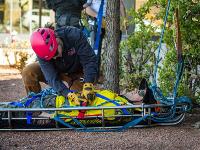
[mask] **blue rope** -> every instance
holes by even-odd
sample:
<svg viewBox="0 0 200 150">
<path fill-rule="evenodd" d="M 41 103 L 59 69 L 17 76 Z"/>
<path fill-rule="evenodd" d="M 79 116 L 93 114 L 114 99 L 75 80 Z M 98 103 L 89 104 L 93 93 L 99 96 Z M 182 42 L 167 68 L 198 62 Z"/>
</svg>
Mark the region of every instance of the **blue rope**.
<svg viewBox="0 0 200 150">
<path fill-rule="evenodd" d="M 40 107 L 43 108 L 44 108 L 43 103 L 45 96 L 50 95 L 57 95 L 56 91 L 54 90 L 52 89 L 54 88 L 46 88 L 48 89 L 43 89 L 40 93 L 41 96 L 40 101 Z"/>
<path fill-rule="evenodd" d="M 164 35 L 164 34 L 166 27 L 168 16 L 169 13 L 171 0 L 168 0 L 168 2 L 165 15 L 164 20 L 164 25 L 161 33 L 160 40 L 158 48 L 157 58 L 155 64 L 154 68 L 153 83 L 151 89 L 153 90 L 154 96 L 155 96 L 157 100 L 159 100 L 164 103 L 174 103 L 172 104 L 176 105 L 175 99 L 177 95 L 177 91 L 178 87 L 181 77 L 183 70 L 183 62 L 181 61 L 178 62 L 177 71 L 176 80 L 173 91 L 173 97 L 172 101 L 170 101 L 166 98 L 164 96 L 161 91 L 162 90 L 158 90 L 157 84 L 156 79 L 157 81 L 157 75 L 158 63 L 159 63 L 161 47 Z"/>
<path fill-rule="evenodd" d="M 160 52 L 163 39 L 165 30 L 168 17 L 170 6 L 170 4 L 171 0 L 168 0 L 168 2 L 165 16 L 164 21 L 164 26 L 162 30 L 158 49 L 157 57 L 154 69 L 154 75 L 153 82 L 153 86 L 157 86 L 156 80 L 157 76 L 157 70 L 160 56 Z"/>
<path fill-rule="evenodd" d="M 93 48 L 95 52 L 96 56 L 98 54 L 99 46 L 100 37 L 101 31 L 102 22 L 103 12 L 104 0 L 102 0 L 100 6 L 97 18 L 97 25 L 98 25 L 96 37 L 95 43 Z"/>
<path fill-rule="evenodd" d="M 159 45 L 158 49 L 157 58 L 155 63 L 153 79 L 153 84 L 151 88 L 153 92 L 156 99 L 156 100 L 160 100 L 161 102 L 166 104 L 168 105 L 172 105 L 168 116 L 164 117 L 157 117 L 152 118 L 153 121 L 162 122 L 169 122 L 175 115 L 176 111 L 176 107 L 177 103 L 184 103 L 184 100 L 186 99 L 179 99 L 179 102 L 178 102 L 176 97 L 177 95 L 177 91 L 180 80 L 182 75 L 183 69 L 183 61 L 181 60 L 179 60 L 177 67 L 177 71 L 175 84 L 173 90 L 173 97 L 172 99 L 168 99 L 165 97 L 164 96 L 161 91 L 157 86 L 156 79 L 157 81 L 157 74 L 158 64 L 160 59 L 160 55 L 161 47 L 163 39 L 166 26 L 167 21 L 170 8 L 170 0 L 168 0 L 168 2 L 165 15 L 164 21 L 164 25 L 161 33 Z M 190 103 L 188 99 L 187 98 L 187 103 L 189 106 L 187 107 L 191 108 L 191 100 Z"/>
</svg>

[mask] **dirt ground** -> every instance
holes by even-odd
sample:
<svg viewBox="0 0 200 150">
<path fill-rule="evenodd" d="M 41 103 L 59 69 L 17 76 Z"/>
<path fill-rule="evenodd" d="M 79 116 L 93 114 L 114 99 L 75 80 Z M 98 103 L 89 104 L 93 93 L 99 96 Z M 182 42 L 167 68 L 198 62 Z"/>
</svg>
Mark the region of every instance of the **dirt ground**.
<svg viewBox="0 0 200 150">
<path fill-rule="evenodd" d="M 113 149 L 118 150 L 129 149 L 142 150 L 146 149 L 151 150 L 200 150 L 200 129 L 196 129 L 192 126 L 196 121 L 200 121 L 200 110 L 196 109 L 193 113 L 188 113 L 184 121 L 180 125 L 172 126 L 167 126 L 147 128 L 138 128 L 130 129 L 124 132 L 111 132 L 103 133 L 84 132 L 66 131 L 53 131 L 31 132 L 0 132 L 0 150 L 27 150 L 25 149 L 44 150 L 70 149 L 79 150 L 86 150 L 106 149 L 111 150 Z M 0 102 L 5 101 L 13 101 L 18 100 L 26 95 L 21 78 L 20 73 L 16 69 L 12 69 L 0 67 Z"/>
</svg>

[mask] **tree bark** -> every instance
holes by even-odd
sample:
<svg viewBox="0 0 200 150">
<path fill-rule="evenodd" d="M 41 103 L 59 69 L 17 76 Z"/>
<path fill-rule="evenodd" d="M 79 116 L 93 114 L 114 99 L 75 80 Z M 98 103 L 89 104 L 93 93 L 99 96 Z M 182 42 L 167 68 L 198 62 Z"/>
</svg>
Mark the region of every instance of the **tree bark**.
<svg viewBox="0 0 200 150">
<path fill-rule="evenodd" d="M 182 59 L 182 47 L 181 34 L 180 30 L 179 15 L 179 10 L 177 7 L 175 10 L 175 20 L 176 34 L 176 43 L 177 53 L 178 61 L 181 61 Z"/>
<path fill-rule="evenodd" d="M 119 93 L 119 53 L 120 33 L 120 1 L 118 0 L 109 0 L 107 1 L 106 20 L 106 28 L 105 45 L 106 49 L 105 50 L 105 56 L 104 75 L 105 78 L 104 83 L 104 87 L 107 89 L 109 89 L 117 93 Z"/>
</svg>

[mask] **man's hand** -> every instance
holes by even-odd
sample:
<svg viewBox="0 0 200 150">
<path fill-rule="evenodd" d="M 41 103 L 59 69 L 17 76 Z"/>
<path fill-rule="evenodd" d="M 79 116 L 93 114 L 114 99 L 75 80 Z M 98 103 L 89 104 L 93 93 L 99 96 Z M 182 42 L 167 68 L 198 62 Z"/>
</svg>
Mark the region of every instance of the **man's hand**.
<svg viewBox="0 0 200 150">
<path fill-rule="evenodd" d="M 80 106 L 79 95 L 81 94 L 77 93 L 70 92 L 67 96 L 67 99 L 75 104 L 76 106 Z"/>
<path fill-rule="evenodd" d="M 80 93 L 76 93 L 70 92 L 72 93 L 69 93 L 67 97 L 69 101 L 73 102 L 76 106 L 82 106 L 83 101 L 84 102 L 87 103 L 87 101 Z"/>
<path fill-rule="evenodd" d="M 85 98 L 87 100 L 91 101 L 95 99 L 95 96 L 94 87 L 92 83 L 85 83 L 83 86 L 82 94 L 81 94 L 83 98 Z"/>
</svg>

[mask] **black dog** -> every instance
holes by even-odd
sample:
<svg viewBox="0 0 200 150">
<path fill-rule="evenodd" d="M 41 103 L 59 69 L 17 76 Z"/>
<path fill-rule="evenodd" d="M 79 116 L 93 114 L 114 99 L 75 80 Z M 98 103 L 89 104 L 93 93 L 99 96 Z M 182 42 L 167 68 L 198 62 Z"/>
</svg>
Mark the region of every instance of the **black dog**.
<svg viewBox="0 0 200 150">
<path fill-rule="evenodd" d="M 146 90 L 146 94 L 144 95 L 143 100 L 142 100 L 144 104 L 156 104 L 157 102 L 153 94 L 153 92 L 149 87 L 147 82 L 146 79 L 143 78 L 140 83 L 139 87 L 139 91 L 142 90 Z"/>
</svg>

